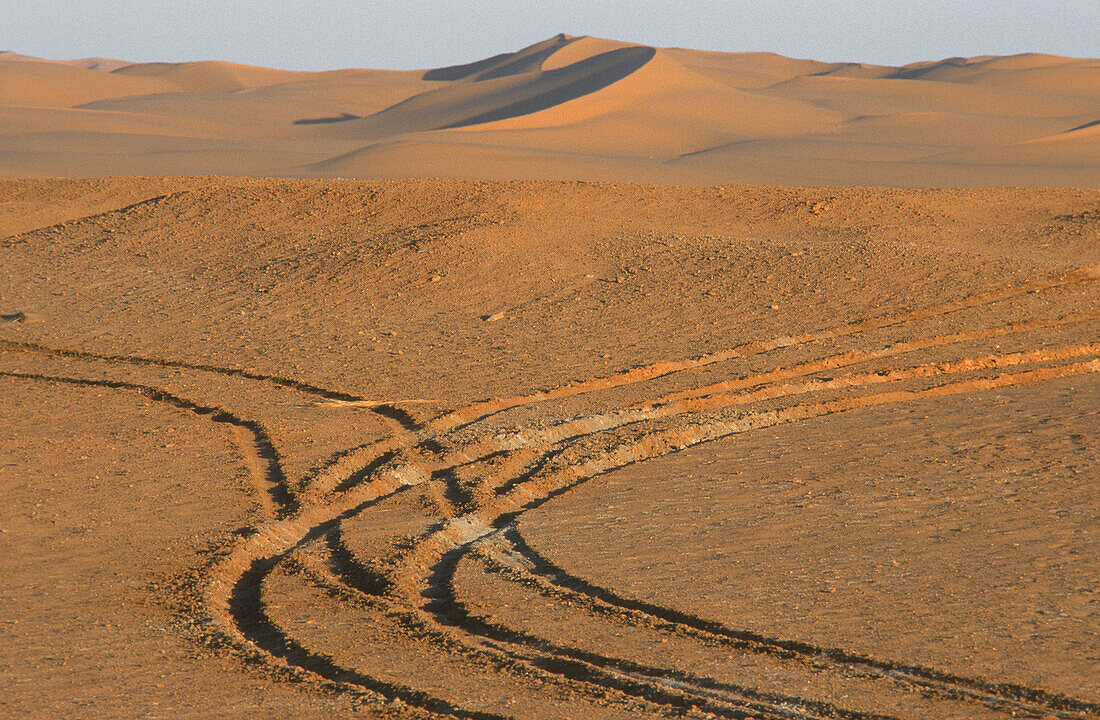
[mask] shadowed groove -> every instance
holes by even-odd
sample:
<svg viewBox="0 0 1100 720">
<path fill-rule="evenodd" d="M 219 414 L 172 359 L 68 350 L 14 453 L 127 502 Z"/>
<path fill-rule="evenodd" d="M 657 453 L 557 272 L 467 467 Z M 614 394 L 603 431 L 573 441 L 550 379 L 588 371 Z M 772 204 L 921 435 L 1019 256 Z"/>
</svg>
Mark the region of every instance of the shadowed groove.
<svg viewBox="0 0 1100 720">
<path fill-rule="evenodd" d="M 773 693 L 766 693 L 735 684 L 720 682 L 675 669 L 661 668 L 561 645 L 526 632 L 515 630 L 472 614 L 456 595 L 453 583 L 458 562 L 472 547 L 466 545 L 446 553 L 433 570 L 427 581 L 434 599 L 425 604 L 425 609 L 434 614 L 440 624 L 458 627 L 468 633 L 493 641 L 523 646 L 542 654 L 530 661 L 537 666 L 572 679 L 580 679 L 639 697 L 651 702 L 683 710 L 696 707 L 721 717 L 789 717 L 796 711 L 799 718 L 834 718 L 838 720 L 894 720 L 891 716 L 845 710 L 826 703 Z M 665 682 L 697 688 L 696 694 L 672 692 L 661 687 Z M 724 693 L 726 697 L 707 699 L 705 692 Z M 642 681 L 631 680 L 631 676 L 642 676 Z"/>
<path fill-rule="evenodd" d="M 1100 713 L 1100 705 L 1017 684 L 988 682 L 913 664 L 884 661 L 835 648 L 825 648 L 801 641 L 772 638 L 749 631 L 732 629 L 718 622 L 704 619 L 686 612 L 622 596 L 607 588 L 590 583 L 556 566 L 529 545 L 515 526 L 509 526 L 500 534 L 510 542 L 511 548 L 531 564 L 534 573 L 554 586 L 613 608 L 642 614 L 675 626 L 684 627 L 731 641 L 737 649 L 817 662 L 827 658 L 829 662 L 847 664 L 872 670 L 885 676 L 917 678 L 931 690 L 940 690 L 935 686 L 942 683 L 973 689 L 995 697 L 1044 705 L 1055 711 L 1091 714 Z M 1005 709 L 1014 714 L 1028 710 L 1006 704 Z"/>
<path fill-rule="evenodd" d="M 223 423 L 248 432 L 251 436 L 256 456 L 255 464 L 263 469 L 268 485 L 264 489 L 277 509 L 277 515 L 285 516 L 299 509 L 298 500 L 290 493 L 273 440 L 258 422 L 241 417 L 221 407 L 200 404 L 153 386 L 114 380 L 98 380 L 0 370 L 0 377 L 6 377 L 62 383 L 81 386 L 106 388 L 133 391 L 158 402 L 188 411 L 217 423 Z"/>
<path fill-rule="evenodd" d="M 900 390 L 791 408 L 782 411 L 762 413 L 758 420 L 717 421 L 694 429 L 665 431 L 606 452 L 600 459 L 569 466 L 558 472 L 560 479 L 550 477 L 528 483 L 540 488 L 533 491 L 520 486 L 510 494 L 516 497 L 496 501 L 463 525 L 451 524 L 421 544 L 421 550 L 410 558 L 409 570 L 415 578 L 417 567 L 430 566 L 424 579 L 411 581 L 414 588 L 430 581 L 443 557 L 454 550 L 486 536 L 487 531 L 475 531 L 470 524 L 476 518 L 487 525 L 505 526 L 526 511 L 599 475 L 659 455 L 750 430 L 880 405 L 982 390 L 1100 371 L 1100 362 L 1091 361 L 939 385 L 923 390 Z M 879 661 L 843 650 L 819 648 L 796 641 L 775 640 L 733 631 L 726 636 L 751 644 L 778 657 L 813 658 L 830 666 L 854 665 L 873 671 L 877 676 L 907 683 L 922 694 L 933 692 L 952 699 L 967 700 L 1011 712 L 1037 716 L 1046 713 L 1096 713 L 1097 705 L 1025 686 L 987 682 L 920 667 Z M 441 606 L 439 597 L 427 605 L 424 611 L 446 618 L 453 609 Z M 1026 706 L 1032 702 L 1041 708 Z"/>
<path fill-rule="evenodd" d="M 262 590 L 265 579 L 282 558 L 256 559 L 248 570 L 240 576 L 231 597 L 230 612 L 245 637 L 264 653 L 329 681 L 346 685 L 353 685 L 389 699 L 397 698 L 406 704 L 430 712 L 468 720 L 508 720 L 508 716 L 488 712 L 467 710 L 441 698 L 400 684 L 383 681 L 366 674 L 339 665 L 329 656 L 306 648 L 283 631 L 267 614 L 262 599 Z"/>
<path fill-rule="evenodd" d="M 276 375 L 259 373 L 237 368 L 229 368 L 216 365 L 158 358 L 138 355 L 113 355 L 81 350 L 59 348 L 32 342 L 0 339 L 0 348 L 28 351 L 59 357 L 94 360 L 118 364 L 129 364 L 194 370 L 247 379 L 266 382 L 330 400 L 337 400 L 349 402 L 364 402 L 363 398 L 343 392 L 329 389 L 301 381 Z"/>
</svg>

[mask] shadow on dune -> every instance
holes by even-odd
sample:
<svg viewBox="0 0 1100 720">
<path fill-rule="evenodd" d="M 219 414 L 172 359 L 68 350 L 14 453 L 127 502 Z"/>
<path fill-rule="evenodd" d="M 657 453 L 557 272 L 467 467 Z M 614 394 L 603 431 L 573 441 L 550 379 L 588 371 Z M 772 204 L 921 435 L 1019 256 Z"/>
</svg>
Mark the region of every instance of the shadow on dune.
<svg viewBox="0 0 1100 720">
<path fill-rule="evenodd" d="M 653 47 L 629 47 L 608 52 L 567 67 L 546 72 L 531 85 L 532 94 L 512 102 L 473 116 L 442 126 L 438 129 L 456 128 L 497 121 L 531 114 L 598 91 L 628 76 L 649 62 L 657 54 Z"/>
<path fill-rule="evenodd" d="M 526 73 L 539 70 L 543 62 L 563 47 L 570 41 L 563 41 L 557 44 L 517 57 L 482 73 L 475 78 L 477 82 Z"/>
<path fill-rule="evenodd" d="M 504 53 L 463 65 L 450 66 L 426 71 L 421 78 L 426 81 L 457 81 L 470 77 L 494 67 L 512 56 L 516 53 Z"/>
<path fill-rule="evenodd" d="M 631 46 L 602 53 L 560 68 L 546 71 L 538 70 L 545 47 L 532 49 L 521 58 L 514 58 L 482 70 L 482 74 L 466 82 L 443 83 L 441 87 L 415 95 L 370 116 L 341 125 L 338 131 L 328 130 L 347 139 L 378 141 L 413 133 L 466 127 L 523 116 L 545 110 L 599 91 L 629 76 L 655 57 L 656 49 L 645 46 Z M 515 63 L 536 66 L 520 73 Z"/>
<path fill-rule="evenodd" d="M 538 70 L 545 59 L 576 39 L 560 34 L 552 38 L 517 52 L 499 54 L 486 59 L 466 64 L 451 66 L 430 70 L 424 73 L 422 79 L 428 81 L 456 81 L 471 78 L 476 82 L 534 71 Z"/>
<path fill-rule="evenodd" d="M 309 125 L 330 124 L 362 119 L 362 116 L 344 112 L 339 116 L 311 118 L 304 118 L 293 121 L 293 125 Z"/>
<path fill-rule="evenodd" d="M 1065 132 L 1074 132 L 1091 128 L 1100 125 L 1100 119 L 1095 121 L 1085 123 L 1072 128 Z"/>
<path fill-rule="evenodd" d="M 916 67 L 908 66 L 902 67 L 887 75 L 885 79 L 914 80 L 919 80 L 930 74 L 948 67 L 960 68 L 970 64 L 967 58 L 957 57 L 953 57 L 935 63 L 927 64 L 921 64 Z"/>
</svg>

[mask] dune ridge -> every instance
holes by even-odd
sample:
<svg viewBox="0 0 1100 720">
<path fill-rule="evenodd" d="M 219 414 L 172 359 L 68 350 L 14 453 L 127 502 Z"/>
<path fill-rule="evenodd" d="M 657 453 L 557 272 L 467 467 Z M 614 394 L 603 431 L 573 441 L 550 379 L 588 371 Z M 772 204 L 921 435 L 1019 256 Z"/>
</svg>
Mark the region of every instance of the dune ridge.
<svg viewBox="0 0 1100 720">
<path fill-rule="evenodd" d="M 1100 61 L 1036 54 L 944 59 L 894 67 L 794 59 L 767 53 L 723 53 L 667 48 L 561 34 L 522 49 L 465 64 L 420 71 L 355 70 L 299 72 L 217 62 L 137 63 L 100 58 L 65 61 L 40 60 L 12 52 L 0 53 L 0 176 L 194 175 L 211 174 L 307 177 L 463 177 L 483 179 L 584 179 L 689 184 L 751 183 L 921 186 L 1044 185 L 1094 187 L 1100 184 L 1100 151 L 1093 128 L 1100 119 Z"/>
</svg>

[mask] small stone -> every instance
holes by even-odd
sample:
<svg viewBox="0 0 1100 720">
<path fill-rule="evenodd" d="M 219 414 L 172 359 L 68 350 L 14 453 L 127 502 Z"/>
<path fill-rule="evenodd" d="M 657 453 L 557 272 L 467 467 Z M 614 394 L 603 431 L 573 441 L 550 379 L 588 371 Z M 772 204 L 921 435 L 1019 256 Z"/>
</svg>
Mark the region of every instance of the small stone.
<svg viewBox="0 0 1100 720">
<path fill-rule="evenodd" d="M 484 317 L 483 319 L 487 322 L 495 322 L 500 320 L 505 317 L 505 311 L 500 311 L 493 314 Z"/>
</svg>

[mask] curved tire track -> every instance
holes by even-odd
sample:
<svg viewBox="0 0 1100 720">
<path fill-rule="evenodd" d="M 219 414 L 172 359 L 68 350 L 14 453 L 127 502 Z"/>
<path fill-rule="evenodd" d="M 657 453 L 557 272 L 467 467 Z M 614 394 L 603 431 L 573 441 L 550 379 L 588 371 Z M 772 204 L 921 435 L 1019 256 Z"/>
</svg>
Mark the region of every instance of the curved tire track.
<svg viewBox="0 0 1100 720">
<path fill-rule="evenodd" d="M 932 347 L 1094 319 L 1095 313 L 899 343 L 871 353 L 849 353 L 671 394 L 622 411 L 573 419 L 553 428 L 474 442 L 445 451 L 437 439 L 508 409 L 646 382 L 663 376 L 791 346 L 904 324 L 1031 294 L 1098 280 L 1100 268 L 1090 267 L 1016 286 L 988 291 L 932 307 L 851 323 L 819 332 L 747 344 L 687 361 L 657 363 L 528 395 L 492 399 L 455 410 L 422 425 L 400 411 L 386 415 L 401 425 L 395 437 L 338 455 L 311 480 L 305 504 L 295 507 L 289 495 L 273 500 L 282 510 L 279 517 L 236 540 L 207 568 L 201 621 L 220 641 L 259 661 L 296 669 L 348 689 L 399 698 L 426 711 L 475 718 L 498 717 L 457 707 L 409 688 L 388 685 L 335 664 L 323 654 L 298 645 L 263 614 L 262 587 L 272 569 L 312 541 L 339 533 L 341 520 L 361 514 L 382 498 L 431 480 L 433 474 L 524 448 L 534 449 L 509 467 L 526 466 L 548 446 L 570 447 L 585 438 L 635 425 L 639 434 L 580 462 L 563 453 L 514 482 L 502 477 L 503 492 L 482 501 L 466 498 L 475 511 L 448 520 L 416 546 L 390 587 L 382 589 L 411 607 L 425 625 L 449 633 L 448 614 L 459 611 L 456 598 L 420 608 L 417 596 L 435 578 L 437 583 L 448 578 L 445 559 L 458 557 L 532 507 L 615 468 L 737 433 L 880 405 L 1021 384 L 1100 371 L 1100 360 L 1075 362 L 912 390 L 905 389 L 799 405 L 714 421 L 699 415 L 775 397 L 833 391 L 1033 363 L 1057 362 L 1097 352 L 1097 344 L 937 364 L 781 385 L 777 381 Z M 671 708 L 706 707 L 728 717 L 872 717 L 799 698 L 769 697 L 752 690 L 615 658 L 607 658 L 517 635 L 506 628 L 485 627 L 467 614 L 461 637 L 485 650 L 484 640 L 526 647 L 521 662 L 572 680 L 610 688 Z M 923 668 L 894 665 L 849 653 L 739 635 L 737 631 L 706 626 L 665 607 L 632 608 L 627 601 L 544 566 L 539 580 L 622 613 L 640 613 L 694 632 L 756 647 L 785 658 L 827 657 L 833 667 L 857 665 L 877 675 L 910 684 L 919 692 L 939 692 L 1027 714 L 1099 713 L 1096 705 L 1021 686 L 991 683 Z M 365 404 L 362 398 L 276 375 L 140 356 L 111 356 L 1 339 L 0 347 L 114 363 L 186 368 L 266 382 L 332 401 Z M 256 449 L 270 448 L 269 472 L 279 471 L 279 487 L 287 488 L 273 445 L 260 426 L 219 408 L 199 405 L 151 386 L 115 381 L 85 380 L 6 372 L 2 375 L 130 389 L 254 433 Z M 645 430 L 644 424 L 675 416 L 690 418 L 685 427 Z M 730 396 L 731 391 L 752 387 L 754 392 Z M 507 539 L 517 544 L 523 540 L 514 532 Z M 356 583 L 336 574 L 352 590 Z"/>
</svg>

